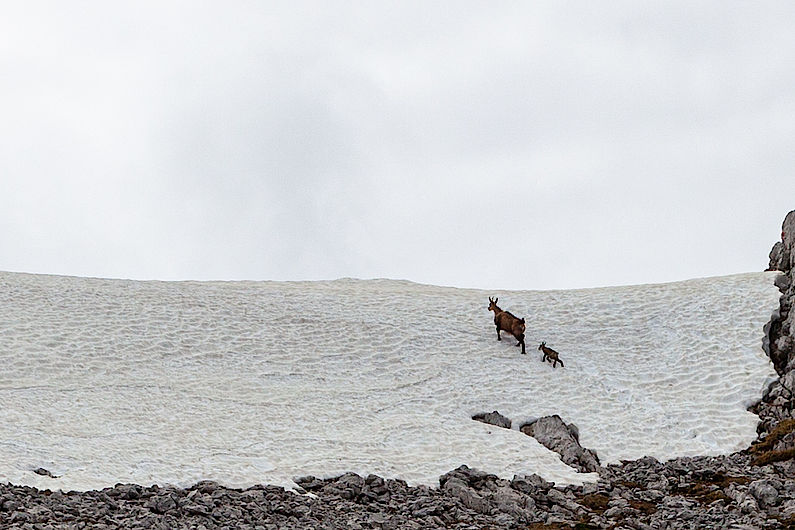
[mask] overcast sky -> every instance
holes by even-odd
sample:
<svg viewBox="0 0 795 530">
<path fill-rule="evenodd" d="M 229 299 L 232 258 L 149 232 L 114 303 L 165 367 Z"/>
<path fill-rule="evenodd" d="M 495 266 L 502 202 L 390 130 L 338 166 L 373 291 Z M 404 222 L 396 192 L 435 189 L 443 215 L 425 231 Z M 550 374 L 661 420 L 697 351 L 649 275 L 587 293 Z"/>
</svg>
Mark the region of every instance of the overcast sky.
<svg viewBox="0 0 795 530">
<path fill-rule="evenodd" d="M 0 270 L 137 279 L 261 279 L 284 280 L 382 277 L 461 287 L 541 289 L 648 283 L 762 270 L 786 213 L 795 208 L 795 2 L 592 2 L 187 2 L 26 1 L 3 3 L 0 38 Z"/>
</svg>

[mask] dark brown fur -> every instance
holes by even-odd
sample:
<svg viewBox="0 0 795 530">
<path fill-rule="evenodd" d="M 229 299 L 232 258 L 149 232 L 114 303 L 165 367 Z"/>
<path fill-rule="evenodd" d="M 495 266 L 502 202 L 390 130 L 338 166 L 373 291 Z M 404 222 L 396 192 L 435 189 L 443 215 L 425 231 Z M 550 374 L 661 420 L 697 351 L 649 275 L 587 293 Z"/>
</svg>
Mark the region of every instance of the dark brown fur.
<svg viewBox="0 0 795 530">
<path fill-rule="evenodd" d="M 500 331 L 503 330 L 512 334 L 518 341 L 517 346 L 521 345 L 522 349 L 521 353 L 525 355 L 525 322 L 524 318 L 520 319 L 509 312 L 503 310 L 497 306 L 498 298 L 493 299 L 489 296 L 489 306 L 487 310 L 494 311 L 494 322 L 496 326 L 497 336 L 498 340 L 501 340 Z"/>
<path fill-rule="evenodd" d="M 559 361 L 562 367 L 565 367 L 563 361 L 559 359 L 559 355 L 558 352 L 550 348 L 545 345 L 547 343 L 543 342 L 539 345 L 538 350 L 543 351 L 542 362 L 549 360 L 553 363 L 553 367 L 554 369 Z"/>
</svg>

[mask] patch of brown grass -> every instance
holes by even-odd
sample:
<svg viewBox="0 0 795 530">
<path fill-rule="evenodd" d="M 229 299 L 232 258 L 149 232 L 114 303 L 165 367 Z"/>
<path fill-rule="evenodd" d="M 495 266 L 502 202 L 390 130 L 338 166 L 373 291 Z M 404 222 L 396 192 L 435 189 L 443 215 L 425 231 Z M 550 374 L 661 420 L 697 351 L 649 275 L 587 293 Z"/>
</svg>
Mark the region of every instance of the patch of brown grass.
<svg viewBox="0 0 795 530">
<path fill-rule="evenodd" d="M 784 529 L 791 530 L 795 529 L 795 516 L 791 516 L 789 517 L 784 519 L 780 518 L 778 519 L 781 524 L 780 528 Z"/>
<path fill-rule="evenodd" d="M 656 513 L 657 509 L 656 505 L 650 502 L 637 500 L 630 500 L 629 503 L 632 508 L 646 515 L 650 515 Z"/>
<path fill-rule="evenodd" d="M 789 419 L 780 421 L 762 442 L 755 444 L 750 447 L 750 451 L 754 454 L 760 454 L 772 451 L 773 448 L 778 441 L 791 432 L 795 431 L 795 419 Z"/>
<path fill-rule="evenodd" d="M 795 457 L 795 448 L 774 451 L 773 449 L 778 442 L 787 435 L 795 431 L 795 419 L 789 419 L 780 421 L 762 442 L 755 444 L 750 447 L 750 452 L 757 456 L 752 462 L 753 465 L 762 466 L 776 462 L 788 460 Z"/>
<path fill-rule="evenodd" d="M 730 476 L 725 478 L 718 484 L 722 487 L 726 487 L 730 484 L 736 484 L 745 485 L 751 483 L 752 479 L 748 477 L 732 477 Z"/>
<path fill-rule="evenodd" d="M 548 524 L 544 523 L 534 523 L 527 527 L 527 530 L 562 530 L 564 529 L 569 530 L 572 528 L 575 530 L 596 530 L 598 527 L 588 523 L 581 521 L 577 523 L 552 523 Z"/>
<path fill-rule="evenodd" d="M 610 498 L 608 496 L 601 494 L 588 494 L 579 499 L 579 503 L 591 511 L 602 515 L 607 509 Z"/>
<path fill-rule="evenodd" d="M 726 488 L 731 484 L 748 484 L 752 480 L 747 477 L 731 477 L 720 474 L 716 474 L 713 479 L 705 480 L 697 480 L 685 486 L 674 486 L 673 491 L 676 493 L 695 500 L 704 505 L 709 504 L 717 500 L 722 500 L 727 501 L 731 499 L 721 490 Z"/>
<path fill-rule="evenodd" d="M 726 502 L 730 502 L 731 498 L 726 495 L 722 490 L 718 489 L 709 493 L 705 495 L 699 499 L 702 504 L 707 505 L 719 500 Z"/>
<path fill-rule="evenodd" d="M 783 461 L 795 458 L 795 447 L 778 451 L 768 451 L 760 454 L 753 460 L 752 464 L 756 466 L 763 466 L 771 463 Z"/>
</svg>

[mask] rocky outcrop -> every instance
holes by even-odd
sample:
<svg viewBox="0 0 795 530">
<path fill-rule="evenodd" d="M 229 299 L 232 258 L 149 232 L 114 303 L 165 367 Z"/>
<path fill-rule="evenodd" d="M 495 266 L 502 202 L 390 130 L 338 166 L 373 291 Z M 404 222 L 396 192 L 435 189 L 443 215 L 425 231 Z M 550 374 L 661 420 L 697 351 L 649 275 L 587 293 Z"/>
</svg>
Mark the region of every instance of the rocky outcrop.
<svg viewBox="0 0 795 530">
<path fill-rule="evenodd" d="M 522 425 L 519 430 L 523 433 L 534 438 L 540 443 L 552 451 L 557 452 L 563 462 L 580 472 L 597 472 L 600 468 L 600 463 L 596 452 L 582 447 L 579 442 L 579 432 L 575 424 L 566 424 L 557 414 L 537 419 Z M 503 428 L 510 429 L 513 421 L 496 410 L 490 413 L 475 414 L 471 419 Z"/>
<path fill-rule="evenodd" d="M 462 466 L 439 477 L 439 487 L 409 486 L 403 481 L 348 473 L 328 480 L 309 476 L 296 479 L 298 493 L 273 486 L 257 486 L 243 490 L 227 488 L 212 482 L 201 482 L 187 489 L 121 484 L 98 491 L 80 492 L 41 491 L 34 488 L 0 484 L 0 527 L 26 529 L 84 528 L 179 529 L 249 528 L 258 529 L 364 529 L 587 528 L 786 528 L 795 526 L 795 464 L 791 461 L 755 466 L 748 450 L 723 457 L 678 458 L 664 463 L 649 457 L 601 468 L 599 482 L 560 488 L 536 475 L 518 475 L 509 480 Z"/>
<path fill-rule="evenodd" d="M 474 415 L 471 419 L 496 426 L 503 428 L 510 429 L 512 425 L 512 420 L 496 411 L 489 413 L 483 413 Z"/>
<path fill-rule="evenodd" d="M 592 505 L 601 498 L 604 519 L 595 518 L 596 525 L 602 528 L 619 518 L 619 526 L 635 521 L 641 523 L 641 528 L 786 528 L 795 523 L 795 485 L 792 462 L 761 466 L 754 466 L 750 453 L 744 451 L 725 456 L 680 458 L 663 463 L 648 457 L 614 466 L 610 465 L 603 471 L 597 484 L 584 486 L 583 491 L 593 495 Z"/>
<path fill-rule="evenodd" d="M 771 320 L 765 328 L 765 340 L 764 347 L 779 375 L 784 375 L 788 370 L 788 366 L 793 357 L 794 349 L 793 333 L 795 329 L 795 313 L 791 311 L 795 295 L 795 283 L 793 279 L 793 263 L 795 255 L 795 211 L 791 211 L 786 217 L 782 226 L 782 240 L 776 243 L 771 251 L 770 256 L 769 270 L 775 270 L 783 272 L 776 280 L 776 285 L 782 293 L 779 304 L 779 308 L 773 313 Z"/>
<path fill-rule="evenodd" d="M 782 294 L 779 301 L 779 306 L 773 313 L 770 320 L 764 328 L 763 348 L 771 360 L 779 378 L 767 388 L 760 403 L 750 409 L 761 417 L 758 429 L 761 443 L 782 421 L 793 419 L 793 406 L 795 402 L 795 339 L 795 311 L 791 311 L 795 300 L 795 280 L 793 276 L 795 256 L 795 210 L 786 216 L 782 226 L 781 240 L 775 244 L 770 254 L 769 270 L 776 270 L 782 272 L 774 282 Z M 779 447 L 779 452 L 787 449 Z"/>
<path fill-rule="evenodd" d="M 57 479 L 59 477 L 55 475 L 50 471 L 44 468 L 39 467 L 41 468 L 34 469 L 33 472 L 39 475 Z"/>
<path fill-rule="evenodd" d="M 582 447 L 579 442 L 579 432 L 574 424 L 566 424 L 557 414 L 540 418 L 530 423 L 525 424 L 520 427 L 521 432 L 533 437 L 547 448 L 560 454 L 563 462 L 581 472 L 597 472 L 600 468 L 600 463 L 597 455 L 594 451 Z"/>
<path fill-rule="evenodd" d="M 257 486 L 243 490 L 226 488 L 212 482 L 202 482 L 188 489 L 152 486 L 147 488 L 126 484 L 91 492 L 46 492 L 27 487 L 0 485 L 0 528 L 85 528 L 178 529 L 245 528 L 275 530 L 283 528 L 296 529 L 344 529 L 515 528 L 519 526 L 582 520 L 587 517 L 588 509 L 577 502 L 575 493 L 558 490 L 536 475 L 518 476 L 508 480 L 462 466 L 440 477 L 440 487 L 409 486 L 402 480 L 389 480 L 373 475 L 365 477 L 350 473 L 331 479 L 304 477 L 296 479 L 302 494 L 271 486 Z"/>
<path fill-rule="evenodd" d="M 792 258 L 795 247 L 795 209 L 786 215 L 782 225 L 781 241 L 774 244 L 769 256 L 770 260 L 768 270 L 774 271 L 775 270 L 787 272 L 793 267 Z"/>
</svg>

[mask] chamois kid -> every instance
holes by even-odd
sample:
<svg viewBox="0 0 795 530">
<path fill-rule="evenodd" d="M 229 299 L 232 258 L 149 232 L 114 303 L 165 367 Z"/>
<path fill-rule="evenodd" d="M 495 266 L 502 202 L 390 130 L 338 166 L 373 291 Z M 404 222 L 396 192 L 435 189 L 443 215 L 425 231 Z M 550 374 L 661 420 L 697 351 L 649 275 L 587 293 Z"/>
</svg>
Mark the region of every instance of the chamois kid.
<svg viewBox="0 0 795 530">
<path fill-rule="evenodd" d="M 559 359 L 559 356 L 558 352 L 546 346 L 546 342 L 543 342 L 539 345 L 538 350 L 544 352 L 541 361 L 543 362 L 548 360 L 553 363 L 553 369 L 559 361 L 562 367 L 565 367 L 563 361 Z"/>
<path fill-rule="evenodd" d="M 498 297 L 493 299 L 489 296 L 489 306 L 487 310 L 494 311 L 494 322 L 496 326 L 497 338 L 501 341 L 500 331 L 503 330 L 512 334 L 518 340 L 517 347 L 521 345 L 522 349 L 521 353 L 525 355 L 525 322 L 524 318 L 520 319 L 509 312 L 503 310 L 497 306 Z"/>
</svg>

